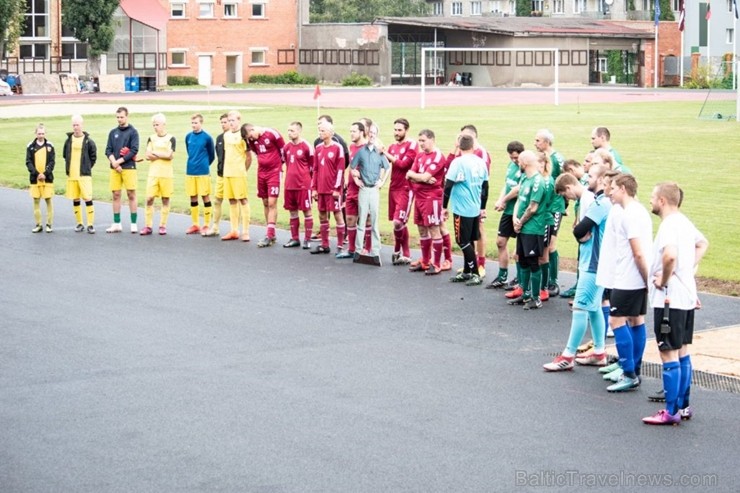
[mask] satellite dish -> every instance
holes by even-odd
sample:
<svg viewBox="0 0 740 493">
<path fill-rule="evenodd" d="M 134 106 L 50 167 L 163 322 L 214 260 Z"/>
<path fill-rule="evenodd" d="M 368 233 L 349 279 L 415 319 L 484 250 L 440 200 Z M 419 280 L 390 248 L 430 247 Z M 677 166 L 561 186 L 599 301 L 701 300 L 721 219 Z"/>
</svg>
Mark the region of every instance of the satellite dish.
<svg viewBox="0 0 740 493">
<path fill-rule="evenodd" d="M 614 0 L 604 0 L 605 4 L 609 6 L 611 6 L 613 4 Z"/>
</svg>

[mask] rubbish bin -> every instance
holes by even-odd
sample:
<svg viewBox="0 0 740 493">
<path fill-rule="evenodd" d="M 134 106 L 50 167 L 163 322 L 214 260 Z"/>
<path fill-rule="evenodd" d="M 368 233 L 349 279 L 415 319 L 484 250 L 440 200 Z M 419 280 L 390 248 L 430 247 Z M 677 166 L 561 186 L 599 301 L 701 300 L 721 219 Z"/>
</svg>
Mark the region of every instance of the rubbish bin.
<svg viewBox="0 0 740 493">
<path fill-rule="evenodd" d="M 125 92 L 138 92 L 140 89 L 140 81 L 139 77 L 125 77 Z"/>
<path fill-rule="evenodd" d="M 472 84 L 472 73 L 468 72 L 463 72 L 462 74 L 461 81 L 463 86 L 471 86 Z"/>
<path fill-rule="evenodd" d="M 156 91 L 156 77 L 152 76 L 145 76 L 140 78 L 140 86 L 139 91 Z"/>
</svg>

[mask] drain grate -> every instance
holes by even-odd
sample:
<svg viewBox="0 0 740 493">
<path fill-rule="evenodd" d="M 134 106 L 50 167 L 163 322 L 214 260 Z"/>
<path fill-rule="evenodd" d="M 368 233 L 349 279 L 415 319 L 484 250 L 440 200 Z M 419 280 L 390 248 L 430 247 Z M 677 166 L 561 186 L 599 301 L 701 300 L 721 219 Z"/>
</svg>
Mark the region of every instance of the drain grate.
<svg viewBox="0 0 740 493">
<path fill-rule="evenodd" d="M 740 378 L 708 372 L 693 369 L 691 385 L 700 387 L 711 390 L 740 394 Z M 643 362 L 641 372 L 643 376 L 659 379 L 662 379 L 662 365 L 649 362 Z M 560 352 L 545 354 L 549 357 L 555 357 L 560 355 Z M 617 359 L 616 355 L 608 354 L 610 362 Z"/>
</svg>

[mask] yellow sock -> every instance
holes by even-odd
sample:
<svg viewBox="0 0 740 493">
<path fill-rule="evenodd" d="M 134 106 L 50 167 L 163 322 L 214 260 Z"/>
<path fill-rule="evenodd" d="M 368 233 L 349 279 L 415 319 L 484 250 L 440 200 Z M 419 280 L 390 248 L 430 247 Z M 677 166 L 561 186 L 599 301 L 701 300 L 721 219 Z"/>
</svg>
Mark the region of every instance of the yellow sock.
<svg viewBox="0 0 740 493">
<path fill-rule="evenodd" d="M 230 209 L 230 218 L 231 231 L 238 231 L 239 219 L 239 203 L 237 202 L 233 204 L 230 203 L 229 209 Z"/>
<path fill-rule="evenodd" d="M 73 209 L 74 215 L 76 222 L 76 224 L 82 224 L 82 219 L 81 206 L 79 205 L 73 205 Z"/>
<path fill-rule="evenodd" d="M 211 219 L 211 215 L 212 207 L 210 206 L 204 206 L 204 225 L 206 226 L 210 225 Z"/>
<path fill-rule="evenodd" d="M 217 232 L 219 229 L 219 224 L 221 220 L 222 214 L 222 203 L 220 202 L 216 202 L 213 207 L 213 227 Z"/>
<path fill-rule="evenodd" d="M 88 226 L 93 225 L 94 223 L 94 206 L 92 205 L 87 205 L 86 208 L 87 222 Z"/>
<path fill-rule="evenodd" d="M 49 199 L 45 199 L 47 208 L 47 224 L 51 226 L 53 223 L 54 214 L 53 203 L 51 198 L 47 198 Z"/>
<path fill-rule="evenodd" d="M 151 228 L 153 223 L 154 206 L 145 205 L 145 226 Z"/>
<path fill-rule="evenodd" d="M 34 201 L 33 210 L 35 222 L 37 224 L 41 224 L 41 218 L 40 199 L 34 199 Z"/>
<path fill-rule="evenodd" d="M 193 205 L 191 203 L 190 209 L 190 213 L 193 226 L 194 225 L 198 226 L 199 224 L 199 209 L 197 204 Z M 207 225 L 208 221 L 206 220 L 205 224 Z"/>
<path fill-rule="evenodd" d="M 248 202 L 245 204 L 241 204 L 241 218 L 243 234 L 249 234 L 249 228 L 251 220 L 250 211 L 250 206 Z"/>
<path fill-rule="evenodd" d="M 168 219 L 168 218 L 170 211 L 170 206 L 168 205 L 163 205 L 161 209 L 160 220 L 160 226 L 166 226 Z"/>
</svg>

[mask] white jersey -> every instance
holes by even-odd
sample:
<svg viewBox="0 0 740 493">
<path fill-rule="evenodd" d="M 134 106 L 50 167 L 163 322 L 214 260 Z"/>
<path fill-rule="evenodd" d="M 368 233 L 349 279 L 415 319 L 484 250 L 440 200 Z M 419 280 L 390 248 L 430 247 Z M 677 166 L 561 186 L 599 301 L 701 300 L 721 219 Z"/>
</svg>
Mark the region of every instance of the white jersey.
<svg viewBox="0 0 740 493">
<path fill-rule="evenodd" d="M 589 190 L 585 189 L 584 190 L 579 200 L 579 212 L 577 220 L 579 222 L 586 217 L 586 213 L 590 205 L 594 202 L 595 198 L 594 193 Z"/>
<path fill-rule="evenodd" d="M 614 288 L 614 282 L 616 259 L 616 230 L 621 227 L 622 217 L 624 213 L 624 209 L 618 204 L 613 204 L 608 214 L 604 232 L 597 270 L 596 284 L 607 289 Z"/>
<path fill-rule="evenodd" d="M 653 260 L 650 271 L 650 279 L 662 271 L 662 258 L 664 250 L 668 245 L 676 248 L 677 256 L 673 273 L 667 284 L 667 291 L 671 308 L 683 310 L 691 310 L 695 308 L 697 300 L 697 292 L 694 271 L 696 256 L 695 248 L 698 243 L 707 241 L 704 236 L 683 213 L 677 212 L 664 218 L 658 230 L 653 247 Z M 650 302 L 653 307 L 664 307 L 666 291 L 657 289 L 651 282 L 650 291 Z"/>
<path fill-rule="evenodd" d="M 638 239 L 648 270 L 651 264 L 652 252 L 652 220 L 646 208 L 636 200 L 632 200 L 624 209 L 620 227 L 616 230 L 615 261 L 614 283 L 613 288 L 624 290 L 635 290 L 648 287 L 643 279 L 634 258 L 630 241 L 634 239 Z"/>
</svg>

